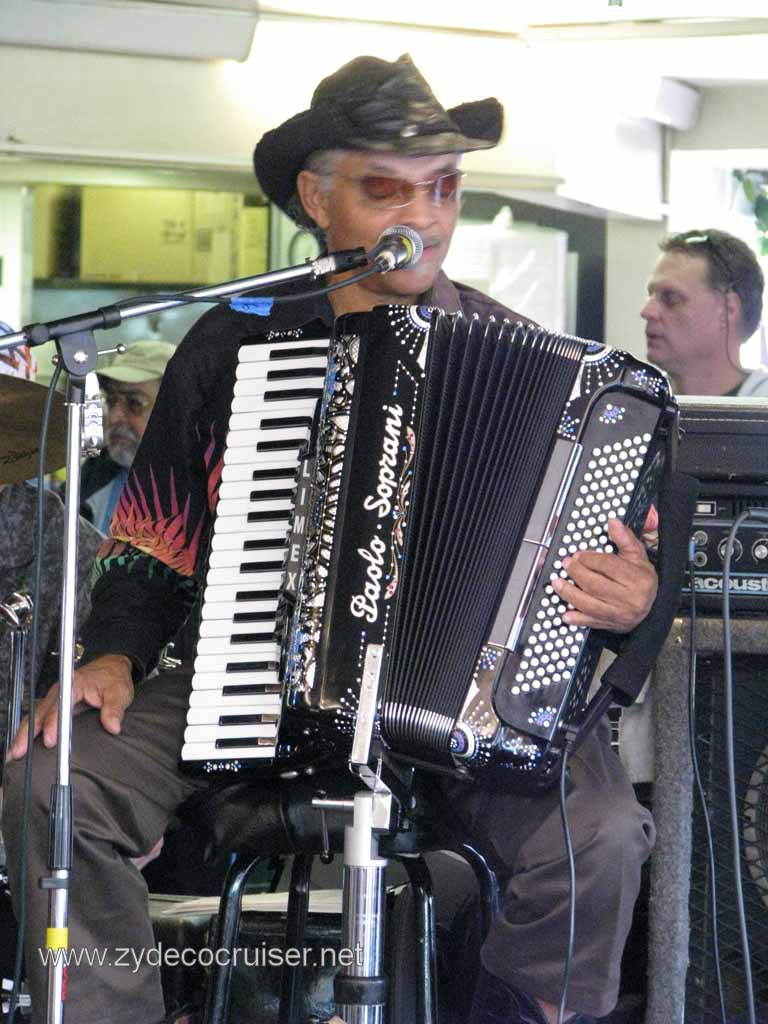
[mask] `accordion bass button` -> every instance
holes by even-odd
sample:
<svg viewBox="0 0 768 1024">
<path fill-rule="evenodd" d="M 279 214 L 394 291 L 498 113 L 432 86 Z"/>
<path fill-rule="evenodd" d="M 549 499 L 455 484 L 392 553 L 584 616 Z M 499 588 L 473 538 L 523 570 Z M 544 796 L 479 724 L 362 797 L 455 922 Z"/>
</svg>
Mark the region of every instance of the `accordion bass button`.
<svg viewBox="0 0 768 1024">
<path fill-rule="evenodd" d="M 458 722 L 455 727 L 451 735 L 450 742 L 450 751 L 452 755 L 463 760 L 468 760 L 472 758 L 476 752 L 477 742 L 474 732 L 463 722 Z"/>
</svg>

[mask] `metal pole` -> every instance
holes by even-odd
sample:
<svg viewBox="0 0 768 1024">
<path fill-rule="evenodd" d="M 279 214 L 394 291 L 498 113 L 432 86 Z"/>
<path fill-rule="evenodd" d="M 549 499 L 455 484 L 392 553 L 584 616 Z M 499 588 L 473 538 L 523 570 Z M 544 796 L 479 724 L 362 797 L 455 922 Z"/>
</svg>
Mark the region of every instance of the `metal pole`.
<svg viewBox="0 0 768 1024">
<path fill-rule="evenodd" d="M 345 829 L 343 888 L 342 950 L 351 962 L 336 979 L 335 988 L 338 1015 L 348 1024 L 383 1024 L 388 982 L 383 974 L 384 929 L 385 915 L 385 878 L 386 860 L 378 857 L 378 840 L 374 832 L 374 802 L 377 796 L 371 792 L 358 792 L 354 798 L 353 824 Z"/>
<path fill-rule="evenodd" d="M 30 595 L 25 592 L 13 592 L 0 606 L 0 617 L 10 628 L 10 646 L 8 708 L 6 733 L 4 741 L 4 759 L 7 760 L 11 744 L 20 725 L 23 697 L 23 688 L 26 642 L 28 632 L 32 617 L 33 605 Z"/>
</svg>

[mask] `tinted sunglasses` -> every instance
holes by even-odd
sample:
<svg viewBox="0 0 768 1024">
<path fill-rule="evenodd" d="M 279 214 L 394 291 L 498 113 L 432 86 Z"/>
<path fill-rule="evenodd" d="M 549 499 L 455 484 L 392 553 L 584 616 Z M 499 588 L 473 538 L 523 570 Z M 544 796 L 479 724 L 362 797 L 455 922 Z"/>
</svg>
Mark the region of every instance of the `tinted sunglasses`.
<svg viewBox="0 0 768 1024">
<path fill-rule="evenodd" d="M 370 203 L 381 208 L 391 209 L 402 208 L 413 202 L 417 191 L 425 191 L 435 206 L 455 200 L 460 192 L 461 182 L 465 174 L 457 170 L 440 175 L 434 179 L 418 182 L 412 182 L 400 178 L 378 175 L 353 176 L 338 174 L 338 176 L 356 182 L 364 199 Z"/>
<path fill-rule="evenodd" d="M 101 400 L 108 411 L 120 405 L 129 413 L 134 416 L 139 416 L 146 412 L 149 407 L 152 403 L 152 399 L 144 394 L 137 392 L 107 391 L 102 389 L 101 396 Z"/>
</svg>

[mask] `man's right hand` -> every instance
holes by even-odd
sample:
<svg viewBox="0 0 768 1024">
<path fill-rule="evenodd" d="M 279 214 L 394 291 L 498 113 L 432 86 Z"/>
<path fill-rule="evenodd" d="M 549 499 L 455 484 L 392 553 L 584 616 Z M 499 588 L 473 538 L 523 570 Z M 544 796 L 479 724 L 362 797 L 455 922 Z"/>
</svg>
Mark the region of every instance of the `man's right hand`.
<svg viewBox="0 0 768 1024">
<path fill-rule="evenodd" d="M 106 731 L 115 735 L 120 733 L 125 711 L 134 698 L 131 661 L 127 656 L 116 654 L 99 657 L 74 673 L 73 707 L 81 703 L 100 709 L 100 722 Z M 42 733 L 44 746 L 51 748 L 56 745 L 58 732 L 58 715 L 59 683 L 49 689 L 49 693 L 36 704 L 34 730 L 35 738 Z M 9 752 L 10 760 L 24 757 L 27 750 L 29 719 L 24 717 Z"/>
</svg>

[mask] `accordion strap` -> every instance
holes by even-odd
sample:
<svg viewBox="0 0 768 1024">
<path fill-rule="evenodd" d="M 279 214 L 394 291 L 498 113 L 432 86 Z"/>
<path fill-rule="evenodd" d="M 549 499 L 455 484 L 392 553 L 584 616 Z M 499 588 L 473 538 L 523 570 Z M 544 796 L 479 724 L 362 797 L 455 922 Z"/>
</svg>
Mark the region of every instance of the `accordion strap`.
<svg viewBox="0 0 768 1024">
<path fill-rule="evenodd" d="M 650 612 L 640 625 L 623 639 L 616 658 L 601 678 L 601 686 L 612 688 L 614 701 L 626 707 L 636 700 L 659 655 L 676 613 L 685 569 L 692 522 L 698 490 L 698 480 L 675 470 L 677 425 L 674 420 L 667 432 L 666 458 L 658 496 L 659 520 L 659 551 L 657 565 L 659 583 L 657 595 Z"/>
</svg>

